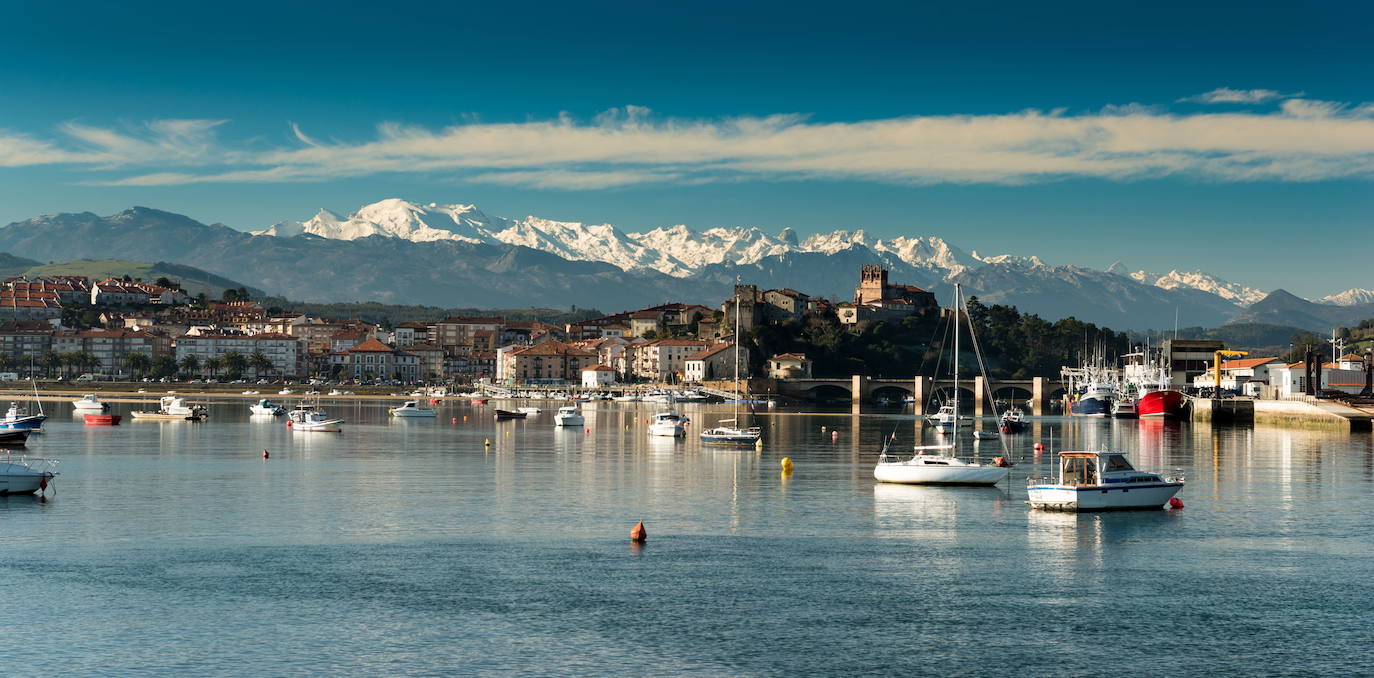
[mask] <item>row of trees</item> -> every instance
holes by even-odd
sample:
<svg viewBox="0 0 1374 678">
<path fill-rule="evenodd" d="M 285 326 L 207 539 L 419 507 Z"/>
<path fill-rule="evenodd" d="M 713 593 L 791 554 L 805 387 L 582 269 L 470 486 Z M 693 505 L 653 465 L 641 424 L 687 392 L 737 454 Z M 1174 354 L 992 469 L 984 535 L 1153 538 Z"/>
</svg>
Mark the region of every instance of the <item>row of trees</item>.
<svg viewBox="0 0 1374 678">
<path fill-rule="evenodd" d="M 270 375 L 274 369 L 272 361 L 260 350 L 246 356 L 238 352 L 231 352 L 201 361 L 196 355 L 187 355 L 179 361 L 169 355 L 156 356 L 135 352 L 125 354 L 121 365 L 135 379 L 143 378 L 221 376 L 237 379 L 250 369 L 259 375 Z M 38 356 L 0 353 L 0 371 L 24 370 L 34 373 L 40 372 L 47 378 L 68 377 L 75 373 L 95 371 L 102 366 L 98 357 L 88 352 L 61 352 L 47 351 Z"/>
<path fill-rule="evenodd" d="M 804 315 L 803 320 L 762 326 L 744 332 L 742 344 L 750 349 L 751 372 L 758 374 L 769 357 L 780 353 L 805 353 L 813 362 L 813 372 L 818 376 L 863 374 L 876 377 L 941 376 L 947 375 L 953 336 L 939 309 L 933 309 L 896 321 L 864 322 L 853 328 L 843 326 L 833 312 Z M 1050 322 L 1034 314 L 1022 313 L 1012 306 L 984 305 L 975 298 L 969 300 L 969 315 L 992 378 L 1022 378 L 1059 375 L 1060 366 L 1077 364 L 1085 357 L 1098 352 L 1110 360 L 1131 350 L 1128 335 L 1071 318 Z M 964 334 L 960 360 L 967 374 L 974 374 L 973 349 L 965 324 L 960 323 Z"/>
</svg>

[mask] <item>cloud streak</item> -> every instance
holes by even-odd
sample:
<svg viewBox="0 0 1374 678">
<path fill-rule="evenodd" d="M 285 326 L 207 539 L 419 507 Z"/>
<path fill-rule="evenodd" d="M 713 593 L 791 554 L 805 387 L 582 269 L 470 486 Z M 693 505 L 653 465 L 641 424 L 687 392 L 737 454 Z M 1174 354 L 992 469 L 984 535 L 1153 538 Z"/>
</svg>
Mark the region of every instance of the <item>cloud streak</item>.
<svg viewBox="0 0 1374 678">
<path fill-rule="evenodd" d="M 1287 98 L 1276 111 L 1181 114 L 1141 105 L 1112 106 L 1085 114 L 1034 111 L 989 115 L 917 116 L 853 122 L 816 122 L 799 115 L 705 119 L 658 118 L 640 106 L 615 109 L 584 122 L 567 117 L 518 123 L 466 123 L 435 129 L 395 123 L 380 124 L 372 138 L 354 142 L 322 141 L 293 123 L 290 146 L 255 150 L 227 147 L 216 138 L 224 120 L 169 120 L 118 130 L 71 124 L 61 126 L 67 144 L 0 132 L 0 166 L 66 163 L 123 175 L 91 182 L 119 186 L 321 181 L 390 173 L 442 174 L 462 181 L 571 190 L 593 190 L 651 184 L 754 180 L 838 179 L 908 184 L 1023 184 L 1079 177 L 1123 181 L 1172 176 L 1207 181 L 1316 181 L 1339 178 L 1374 179 L 1374 106 Z"/>
<path fill-rule="evenodd" d="M 1209 104 L 1256 104 L 1303 96 L 1302 92 L 1286 94 L 1274 90 L 1262 89 L 1254 89 L 1244 90 L 1222 87 L 1200 94 L 1179 99 L 1178 102 Z"/>
</svg>

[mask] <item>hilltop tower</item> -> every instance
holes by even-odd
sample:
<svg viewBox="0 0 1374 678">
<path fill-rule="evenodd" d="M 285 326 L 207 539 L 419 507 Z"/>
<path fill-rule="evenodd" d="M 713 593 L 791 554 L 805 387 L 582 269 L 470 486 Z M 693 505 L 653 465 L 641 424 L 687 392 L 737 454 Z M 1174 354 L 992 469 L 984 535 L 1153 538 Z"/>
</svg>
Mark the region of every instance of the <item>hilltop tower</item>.
<svg viewBox="0 0 1374 678">
<path fill-rule="evenodd" d="M 885 291 L 888 286 L 888 271 L 880 265 L 864 265 L 861 269 L 860 286 L 856 289 L 855 304 L 880 303 L 885 299 Z"/>
</svg>

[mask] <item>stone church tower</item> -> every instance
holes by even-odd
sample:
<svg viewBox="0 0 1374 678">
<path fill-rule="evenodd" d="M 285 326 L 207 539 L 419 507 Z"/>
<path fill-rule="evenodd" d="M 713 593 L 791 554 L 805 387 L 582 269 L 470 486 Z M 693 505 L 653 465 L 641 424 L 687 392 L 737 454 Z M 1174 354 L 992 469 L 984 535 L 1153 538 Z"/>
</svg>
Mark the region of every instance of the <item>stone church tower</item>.
<svg viewBox="0 0 1374 678">
<path fill-rule="evenodd" d="M 888 271 L 880 265 L 864 265 L 861 269 L 860 286 L 856 289 L 855 304 L 877 303 L 883 301 L 888 283 Z"/>
</svg>

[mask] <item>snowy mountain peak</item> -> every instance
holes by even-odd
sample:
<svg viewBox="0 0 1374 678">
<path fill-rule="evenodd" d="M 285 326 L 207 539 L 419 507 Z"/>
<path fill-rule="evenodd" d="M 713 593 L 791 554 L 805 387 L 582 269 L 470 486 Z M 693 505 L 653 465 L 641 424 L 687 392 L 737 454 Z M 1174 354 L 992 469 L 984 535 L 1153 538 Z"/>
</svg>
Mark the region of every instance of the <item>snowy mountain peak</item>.
<svg viewBox="0 0 1374 678">
<path fill-rule="evenodd" d="M 1173 270 L 1165 274 L 1152 273 L 1144 270 L 1124 274 L 1133 280 L 1168 290 L 1180 288 L 1191 288 L 1217 295 L 1238 306 L 1247 306 L 1268 296 L 1263 291 L 1236 283 L 1229 282 L 1198 270 L 1187 272 Z"/>
<path fill-rule="evenodd" d="M 1317 303 L 1340 306 L 1353 306 L 1374 303 L 1374 290 L 1370 290 L 1361 288 L 1353 288 L 1348 290 L 1313 300 Z"/>
<path fill-rule="evenodd" d="M 1049 269 L 1038 257 L 1006 254 L 985 257 L 961 249 L 935 236 L 901 236 L 874 240 L 862 229 L 816 233 L 801 239 L 791 227 L 773 234 L 747 226 L 717 227 L 697 231 L 682 224 L 658 227 L 644 232 L 625 233 L 613 225 L 554 220 L 533 216 L 516 219 L 488 215 L 472 204 L 413 203 L 396 197 L 365 205 L 346 217 L 322 208 L 307 221 L 282 221 L 252 234 L 288 238 L 307 235 L 331 239 L 353 240 L 376 236 L 423 242 L 452 240 L 475 243 L 516 245 L 547 252 L 568 260 L 607 263 L 626 271 L 648 269 L 676 277 L 688 277 L 714 265 L 750 266 L 771 258 L 794 254 L 857 254 L 858 258 L 895 267 L 905 265 L 921 271 L 926 280 L 947 280 L 994 263 L 1028 272 Z M 1145 271 L 1128 272 L 1118 261 L 1108 271 L 1164 290 L 1191 288 L 1214 294 L 1240 307 L 1265 297 L 1262 292 L 1197 271 L 1156 274 Z M 1361 292 L 1374 302 L 1374 291 L 1353 290 L 1320 300 L 1332 304 L 1357 303 Z"/>
</svg>

